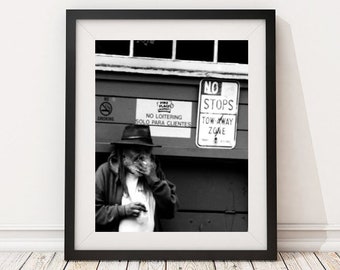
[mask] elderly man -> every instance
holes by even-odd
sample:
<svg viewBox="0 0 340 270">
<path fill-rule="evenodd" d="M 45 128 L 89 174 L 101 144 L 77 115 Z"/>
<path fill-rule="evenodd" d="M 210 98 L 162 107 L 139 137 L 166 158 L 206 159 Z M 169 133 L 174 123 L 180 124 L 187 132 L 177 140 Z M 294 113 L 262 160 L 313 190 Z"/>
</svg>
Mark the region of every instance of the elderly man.
<svg viewBox="0 0 340 270">
<path fill-rule="evenodd" d="M 153 144 L 149 127 L 140 125 L 129 125 L 124 129 L 121 141 L 114 142 L 114 148 L 107 162 L 101 165 L 96 172 L 96 231 L 142 232 L 160 231 L 159 218 L 173 218 L 176 210 L 177 198 L 175 191 L 175 186 L 167 180 L 159 165 L 151 153 L 153 147 L 161 147 Z"/>
</svg>

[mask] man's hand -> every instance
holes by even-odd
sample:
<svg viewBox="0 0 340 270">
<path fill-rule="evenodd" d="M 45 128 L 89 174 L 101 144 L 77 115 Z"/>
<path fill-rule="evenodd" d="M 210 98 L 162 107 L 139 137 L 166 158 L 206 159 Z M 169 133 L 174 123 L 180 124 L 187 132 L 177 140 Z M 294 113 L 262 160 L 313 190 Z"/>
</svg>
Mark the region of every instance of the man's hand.
<svg viewBox="0 0 340 270">
<path fill-rule="evenodd" d="M 136 163 L 136 167 L 138 171 L 139 172 L 144 175 L 146 176 L 150 176 L 151 175 L 156 174 L 156 165 L 153 161 L 149 159 L 150 160 L 139 161 L 141 162 Z"/>
<path fill-rule="evenodd" d="M 149 159 L 150 160 L 145 160 L 137 164 L 136 165 L 137 170 L 140 174 L 144 175 L 149 185 L 151 185 L 157 181 L 159 180 L 156 174 L 156 168 L 157 166 L 153 160 Z"/>
<path fill-rule="evenodd" d="M 128 218 L 129 217 L 138 217 L 141 211 L 146 212 L 147 212 L 146 206 L 143 204 L 138 202 L 134 202 L 124 206 L 125 208 L 125 212 Z"/>
</svg>

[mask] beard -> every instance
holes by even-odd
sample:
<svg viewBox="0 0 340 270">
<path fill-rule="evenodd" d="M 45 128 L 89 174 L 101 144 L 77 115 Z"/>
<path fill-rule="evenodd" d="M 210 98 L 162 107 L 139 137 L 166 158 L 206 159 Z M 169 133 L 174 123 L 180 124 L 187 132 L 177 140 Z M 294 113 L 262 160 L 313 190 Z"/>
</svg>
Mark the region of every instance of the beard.
<svg viewBox="0 0 340 270">
<path fill-rule="evenodd" d="M 138 171 L 137 167 L 131 159 L 125 157 L 123 160 L 123 164 L 127 171 L 134 175 L 138 177 L 140 177 L 143 175 Z"/>
</svg>

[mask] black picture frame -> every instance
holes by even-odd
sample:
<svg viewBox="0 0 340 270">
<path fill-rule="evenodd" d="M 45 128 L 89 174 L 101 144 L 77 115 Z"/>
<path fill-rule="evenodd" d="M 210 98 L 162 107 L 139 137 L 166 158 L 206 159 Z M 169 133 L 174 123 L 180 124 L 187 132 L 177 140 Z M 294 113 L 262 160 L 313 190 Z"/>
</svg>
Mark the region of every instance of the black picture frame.
<svg viewBox="0 0 340 270">
<path fill-rule="evenodd" d="M 245 260 L 275 260 L 277 255 L 277 221 L 276 198 L 276 95 L 275 62 L 275 10 L 67 10 L 66 15 L 66 112 L 65 185 L 65 260 L 170 260 L 226 260 L 230 259 Z M 267 138 L 266 145 L 266 168 L 267 178 L 266 182 L 267 222 L 267 248 L 263 250 L 132 250 L 75 250 L 75 169 L 76 157 L 75 153 L 76 137 L 76 95 L 81 93 L 76 93 L 76 26 L 77 20 L 117 20 L 115 19 L 134 20 L 138 19 L 159 20 L 205 20 L 210 19 L 233 20 L 264 20 L 266 35 L 265 45 L 266 85 L 266 134 Z"/>
</svg>

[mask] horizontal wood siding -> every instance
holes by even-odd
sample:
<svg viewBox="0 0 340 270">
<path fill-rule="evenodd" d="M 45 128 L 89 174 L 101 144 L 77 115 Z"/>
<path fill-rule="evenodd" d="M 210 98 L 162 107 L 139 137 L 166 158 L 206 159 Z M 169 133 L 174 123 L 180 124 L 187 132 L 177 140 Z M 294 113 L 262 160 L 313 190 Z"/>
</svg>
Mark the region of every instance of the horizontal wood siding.
<svg viewBox="0 0 340 270">
<path fill-rule="evenodd" d="M 158 75 L 149 75 L 129 73 L 117 72 L 96 71 L 96 80 L 107 80 L 138 82 L 160 83 L 169 84 L 173 84 L 180 85 L 178 84 L 189 85 L 195 85 L 200 82 L 202 78 L 192 77 L 182 77 L 174 76 L 168 75 L 170 76 Z M 248 88 L 248 84 L 247 80 L 239 80 L 241 88 Z"/>
<path fill-rule="evenodd" d="M 177 194 L 180 202 L 179 209 L 182 210 L 222 211 L 236 211 L 238 212 L 247 211 L 248 207 L 248 191 L 247 187 L 248 183 L 247 177 L 248 167 L 247 161 L 238 161 L 234 160 L 230 161 L 223 159 L 208 159 L 204 158 L 200 159 L 169 157 L 159 157 L 164 171 L 168 179 L 176 185 L 177 189 Z"/>
<path fill-rule="evenodd" d="M 193 232 L 204 231 L 208 232 L 219 231 L 247 231 L 248 227 L 248 218 L 246 214 L 241 214 L 229 215 L 210 213 L 183 213 L 179 212 L 174 219 L 168 220 L 161 220 L 162 231 L 170 231 Z"/>
<path fill-rule="evenodd" d="M 130 124 L 134 124 L 136 119 L 136 98 L 132 97 L 125 97 L 107 96 L 97 95 L 96 102 L 96 115 L 97 123 L 111 123 Z M 248 106 L 244 104 L 239 104 L 239 115 L 237 123 L 237 130 L 248 130 Z M 104 119 L 98 119 L 101 115 L 99 109 L 101 103 L 104 102 L 105 98 L 112 106 L 113 111 L 112 111 L 111 115 L 114 116 L 114 122 Z M 192 128 L 196 128 L 197 122 L 197 108 L 198 104 L 197 101 L 191 101 L 192 105 Z"/>
<path fill-rule="evenodd" d="M 156 137 L 153 138 L 153 142 L 158 145 L 162 145 L 162 148 L 155 148 L 154 153 L 158 155 L 175 156 L 190 156 L 207 157 L 226 158 L 247 159 L 248 133 L 247 131 L 238 131 L 237 143 L 235 148 L 233 150 L 215 149 L 207 149 L 197 148 L 194 141 L 196 129 L 191 129 L 191 138 Z M 121 138 L 122 133 L 126 125 L 124 124 L 116 124 L 96 123 L 96 139 L 97 143 L 96 152 L 110 152 L 112 148 L 111 142 L 115 141 Z"/>
<path fill-rule="evenodd" d="M 183 78 L 164 76 L 137 75 L 102 72 L 97 71 L 96 90 L 97 101 L 96 102 L 96 152 L 111 152 L 111 147 L 109 143 L 120 139 L 123 128 L 127 124 L 135 123 L 136 115 L 136 99 L 160 99 L 192 102 L 192 110 L 190 138 L 158 137 L 154 137 L 154 142 L 163 146 L 161 149 L 155 149 L 157 155 L 182 156 L 195 156 L 240 159 L 248 159 L 248 90 L 246 81 L 239 81 L 240 85 L 239 111 L 237 123 L 237 134 L 236 147 L 231 150 L 215 150 L 198 148 L 195 143 L 196 130 L 198 97 L 200 78 Z M 105 97 L 112 106 L 113 110 L 112 114 L 113 118 L 100 117 L 99 107 Z"/>
<path fill-rule="evenodd" d="M 115 96 L 120 97 L 154 98 L 163 99 L 169 99 L 178 100 L 191 101 L 198 102 L 198 93 L 200 80 L 196 80 L 191 84 L 182 84 L 184 83 L 176 84 L 172 84 L 160 82 L 127 81 L 97 80 L 96 83 L 96 95 L 110 96 L 114 94 Z M 241 84 L 241 89 L 240 93 L 239 104 L 248 104 L 248 88 L 243 84 Z"/>
<path fill-rule="evenodd" d="M 161 221 L 164 231 L 247 231 L 248 195 L 248 183 L 247 176 L 248 166 L 247 161 L 202 158 L 198 159 L 173 157 L 159 157 L 163 169 L 166 173 L 167 179 L 176 185 L 176 191 L 179 202 L 179 207 L 174 219 Z"/>
</svg>

